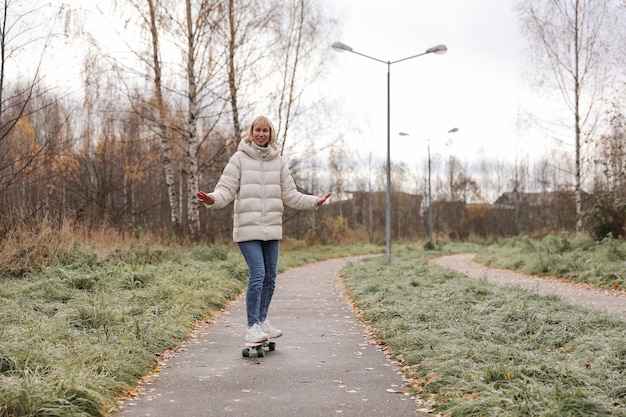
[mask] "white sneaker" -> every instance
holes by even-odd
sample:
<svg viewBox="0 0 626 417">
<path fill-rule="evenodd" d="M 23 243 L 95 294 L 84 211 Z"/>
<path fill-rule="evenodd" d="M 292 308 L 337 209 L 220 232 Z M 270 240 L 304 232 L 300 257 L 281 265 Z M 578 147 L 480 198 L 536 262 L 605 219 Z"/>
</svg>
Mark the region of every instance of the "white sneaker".
<svg viewBox="0 0 626 417">
<path fill-rule="evenodd" d="M 245 340 L 246 342 L 255 343 L 261 343 L 266 341 L 269 339 L 268 335 L 264 332 L 258 324 L 254 324 L 254 325 L 247 329 Z"/>
<path fill-rule="evenodd" d="M 275 338 L 279 337 L 283 335 L 282 331 L 273 327 L 269 322 L 268 320 L 263 321 L 265 322 L 260 323 L 260 327 L 263 332 L 268 335 L 269 338 Z"/>
</svg>

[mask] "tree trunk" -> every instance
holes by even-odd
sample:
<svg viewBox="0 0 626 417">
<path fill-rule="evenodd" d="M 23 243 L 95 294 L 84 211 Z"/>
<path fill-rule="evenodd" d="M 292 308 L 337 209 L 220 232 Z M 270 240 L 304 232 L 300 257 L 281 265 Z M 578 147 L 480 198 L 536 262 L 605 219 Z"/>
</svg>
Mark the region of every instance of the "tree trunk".
<svg viewBox="0 0 626 417">
<path fill-rule="evenodd" d="M 157 126 L 161 149 L 161 163 L 163 168 L 167 189 L 171 223 L 175 233 L 181 232 L 181 219 L 179 207 L 178 196 L 176 189 L 175 176 L 171 159 L 171 144 L 166 123 L 166 118 L 165 105 L 162 90 L 162 79 L 160 55 L 159 38 L 157 27 L 155 6 L 153 0 L 147 0 L 150 16 L 150 28 L 152 40 L 152 51 L 154 78 L 154 91 L 158 115 Z"/>
<path fill-rule="evenodd" d="M 574 108 L 575 130 L 575 197 L 576 219 L 576 233 L 581 233 L 583 229 L 582 193 L 581 184 L 581 125 L 580 102 L 581 87 L 580 68 L 580 44 L 579 1 L 575 0 L 574 21 L 574 72 L 573 76 L 574 88 Z"/>
<path fill-rule="evenodd" d="M 236 80 L 235 55 L 237 48 L 237 31 L 236 29 L 237 23 L 235 19 L 235 9 L 234 0 L 229 0 L 228 5 L 228 57 L 227 61 L 228 75 L 228 83 L 230 94 L 230 98 L 234 136 L 234 140 L 229 147 L 230 153 L 234 153 L 237 147 L 238 143 L 242 136 L 240 121 L 238 101 L 238 88 Z"/>
<path fill-rule="evenodd" d="M 187 209 L 188 225 L 191 240 L 196 240 L 199 233 L 200 227 L 199 206 L 196 200 L 196 194 L 199 190 L 197 173 L 198 171 L 198 125 L 197 127 L 199 108 L 198 104 L 197 83 L 195 69 L 195 64 L 196 44 L 194 26 L 192 15 L 191 0 L 186 0 L 187 36 L 187 89 L 188 107 L 186 132 L 187 140 L 188 187 L 187 192 L 188 205 Z"/>
</svg>

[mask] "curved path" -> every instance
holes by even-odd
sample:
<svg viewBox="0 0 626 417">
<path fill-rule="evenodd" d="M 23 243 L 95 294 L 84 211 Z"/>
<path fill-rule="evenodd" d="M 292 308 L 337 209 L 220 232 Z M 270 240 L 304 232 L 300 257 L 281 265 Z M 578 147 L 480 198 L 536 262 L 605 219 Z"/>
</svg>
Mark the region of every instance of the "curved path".
<svg viewBox="0 0 626 417">
<path fill-rule="evenodd" d="M 568 302 L 598 309 L 622 319 L 626 319 L 626 292 L 606 290 L 591 286 L 562 279 L 527 275 L 513 271 L 489 268 L 473 261 L 475 254 L 459 254 L 455 255 L 443 256 L 432 260 L 430 262 L 465 274 L 469 277 L 483 279 L 495 284 L 513 286 L 537 292 L 542 295 L 555 295 Z"/>
<path fill-rule="evenodd" d="M 270 311 L 270 321 L 286 334 L 276 340 L 277 349 L 258 359 L 253 351 L 250 358 L 242 358 L 243 338 L 245 331 L 245 301 L 242 296 L 212 323 L 199 330 L 192 342 L 164 362 L 152 380 L 142 385 L 138 396 L 123 403 L 119 417 L 168 417 L 249 416 L 262 417 L 369 416 L 400 417 L 426 415 L 418 412 L 419 404 L 404 391 L 405 382 L 398 367 L 370 337 L 362 325 L 356 320 L 348 302 L 344 298 L 338 273 L 351 259 L 335 259 L 292 269 L 278 276 L 276 290 Z"/>
</svg>

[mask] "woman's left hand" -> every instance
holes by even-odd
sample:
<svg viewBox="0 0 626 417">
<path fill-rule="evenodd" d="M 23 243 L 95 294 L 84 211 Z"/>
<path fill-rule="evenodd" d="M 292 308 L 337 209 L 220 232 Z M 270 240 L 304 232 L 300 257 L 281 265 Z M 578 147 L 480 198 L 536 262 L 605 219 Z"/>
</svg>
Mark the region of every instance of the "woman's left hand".
<svg viewBox="0 0 626 417">
<path fill-rule="evenodd" d="M 317 200 L 316 205 L 319 207 L 325 203 L 326 201 L 331 195 L 331 193 L 329 192 L 322 197 Z"/>
</svg>

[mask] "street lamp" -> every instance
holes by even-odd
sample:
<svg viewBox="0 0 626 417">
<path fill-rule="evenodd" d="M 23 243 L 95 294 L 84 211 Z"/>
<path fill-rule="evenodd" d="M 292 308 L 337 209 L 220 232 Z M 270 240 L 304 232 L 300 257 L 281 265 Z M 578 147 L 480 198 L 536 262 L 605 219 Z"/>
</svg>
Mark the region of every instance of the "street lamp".
<svg viewBox="0 0 626 417">
<path fill-rule="evenodd" d="M 430 143 L 430 139 L 428 139 L 427 142 L 428 171 L 428 203 L 429 201 L 428 212 L 428 249 L 433 249 L 434 247 L 432 238 L 433 226 L 432 200 L 431 181 L 431 162 Z M 447 132 L 448 134 L 458 132 L 458 128 L 454 127 Z M 409 134 L 404 132 L 400 132 L 399 135 L 402 136 L 409 136 Z"/>
<path fill-rule="evenodd" d="M 391 263 L 391 169 L 390 144 L 391 140 L 390 135 L 390 65 L 424 55 L 433 53 L 436 54 L 443 54 L 447 52 L 447 47 L 441 44 L 428 48 L 425 52 L 394 61 L 386 61 L 355 51 L 349 46 L 341 42 L 333 42 L 332 47 L 335 51 L 342 52 L 346 51 L 383 63 L 387 65 L 387 149 L 386 174 L 387 178 L 386 191 L 386 257 L 387 263 Z"/>
</svg>

